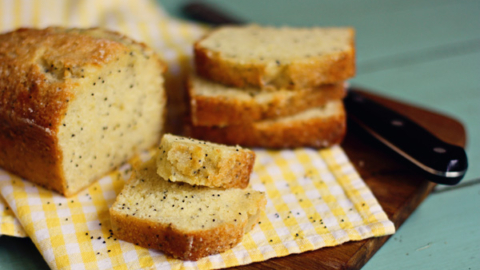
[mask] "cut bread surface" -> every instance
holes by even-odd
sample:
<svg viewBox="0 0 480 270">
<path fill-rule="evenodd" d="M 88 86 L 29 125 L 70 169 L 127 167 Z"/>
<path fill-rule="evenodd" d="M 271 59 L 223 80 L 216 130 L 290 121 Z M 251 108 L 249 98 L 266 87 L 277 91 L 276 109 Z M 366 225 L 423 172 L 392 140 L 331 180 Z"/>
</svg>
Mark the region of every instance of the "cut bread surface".
<svg viewBox="0 0 480 270">
<path fill-rule="evenodd" d="M 175 182 L 179 181 L 188 183 L 192 185 L 198 185 L 211 187 L 232 188 L 247 188 L 255 159 L 255 153 L 248 149 L 241 148 L 240 146 L 234 147 L 216 144 L 184 137 L 167 134 L 163 136 L 158 152 L 157 161 L 157 171 L 160 176 L 164 178 Z"/>
<path fill-rule="evenodd" d="M 318 148 L 327 147 L 338 144 L 342 141 L 346 131 L 346 117 L 344 108 L 341 100 L 334 100 L 321 107 L 309 109 L 294 115 L 242 125 L 234 125 L 222 127 L 210 127 L 187 125 L 187 134 L 194 138 L 230 145 L 240 145 L 250 147 L 262 147 L 273 148 L 316 147 Z"/>
<path fill-rule="evenodd" d="M 264 193 L 248 189 L 214 189 L 206 187 L 194 186 L 180 182 L 169 182 L 158 175 L 155 160 L 151 159 L 136 170 L 110 209 L 113 231 L 116 237 L 145 247 L 159 249 L 177 258 L 188 260 L 195 260 L 206 255 L 222 252 L 234 246 L 240 242 L 245 232 L 249 231 L 258 220 L 261 210 L 265 208 L 266 201 Z"/>
<path fill-rule="evenodd" d="M 236 125 L 296 114 L 307 109 L 320 106 L 331 100 L 339 99 L 343 99 L 346 93 L 344 83 L 324 85 L 311 89 L 292 91 L 286 89 L 282 89 L 277 91 L 262 91 L 255 88 L 239 88 L 226 86 L 221 84 L 206 80 L 196 75 L 191 75 L 189 79 L 188 90 L 189 91 L 191 120 L 194 125 L 201 126 L 219 126 Z"/>
<path fill-rule="evenodd" d="M 138 151 L 149 148 L 157 143 L 163 130 L 165 99 L 162 74 L 166 66 L 153 51 L 145 46 L 117 33 L 99 29 L 80 29 L 48 28 L 44 29 L 22 29 L 2 35 L 0 39 L 0 66 L 0 88 L 6 89 L 0 99 L 0 104 L 16 103 L 13 109 L 0 106 L 0 117 L 11 125 L 0 129 L 0 146 L 6 150 L 0 153 L 1 166 L 45 187 L 55 190 L 67 196 L 73 195 L 131 157 Z M 13 140 L 4 134 L 19 129 L 31 129 L 18 135 Z M 19 162 L 7 161 L 18 156 Z M 22 149 L 29 144 L 29 149 Z"/>
<path fill-rule="evenodd" d="M 314 87 L 323 84 L 334 83 L 348 79 L 355 74 L 355 63 L 354 30 L 350 28 L 325 28 L 315 27 L 309 28 L 273 27 L 253 25 L 246 26 L 226 26 L 217 28 L 196 43 L 194 47 L 196 69 L 198 74 L 208 79 L 232 86 L 243 87 L 253 86 L 268 90 L 285 88 L 292 89 L 302 89 Z"/>
</svg>

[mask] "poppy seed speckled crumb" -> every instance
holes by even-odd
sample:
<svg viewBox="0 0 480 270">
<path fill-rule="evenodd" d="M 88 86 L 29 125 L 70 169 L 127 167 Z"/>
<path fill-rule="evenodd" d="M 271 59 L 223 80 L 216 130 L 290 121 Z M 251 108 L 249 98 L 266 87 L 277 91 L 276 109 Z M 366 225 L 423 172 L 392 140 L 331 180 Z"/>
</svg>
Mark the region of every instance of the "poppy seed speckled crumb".
<svg viewBox="0 0 480 270">
<path fill-rule="evenodd" d="M 237 245 L 241 240 L 243 235 L 257 224 L 261 211 L 265 208 L 266 200 L 264 193 L 248 189 L 219 189 L 206 187 L 194 186 L 181 182 L 169 182 L 158 175 L 155 160 L 151 159 L 135 171 L 110 209 L 113 235 L 117 238 L 149 248 L 156 248 L 176 258 L 187 260 L 195 260 L 208 255 L 222 252 Z M 124 205 L 131 208 L 130 210 L 124 209 Z"/>
<path fill-rule="evenodd" d="M 97 28 L 87 29 L 69 29 L 57 27 L 43 29 L 21 29 L 0 35 L 0 113 L 0 122 L 4 123 L 0 131 L 0 166 L 44 187 L 54 190 L 66 196 L 73 195 L 134 155 L 136 151 L 147 149 L 157 143 L 163 129 L 163 116 L 166 101 L 162 75 L 166 66 L 153 51 L 146 46 L 118 33 Z M 120 74 L 111 72 L 116 69 L 125 71 Z M 136 85 L 133 89 L 128 88 L 130 84 Z"/>
<path fill-rule="evenodd" d="M 255 154 L 253 151 L 236 146 L 237 147 L 216 144 L 184 137 L 167 134 L 162 138 L 157 157 L 157 171 L 160 176 L 174 182 L 178 181 L 188 183 L 192 185 L 227 188 L 244 188 L 248 186 L 251 173 L 253 169 L 255 158 Z"/>
<path fill-rule="evenodd" d="M 275 27 L 252 25 L 241 26 L 225 26 L 216 28 L 194 44 L 195 67 L 199 75 L 208 79 L 227 85 L 239 87 L 253 87 L 265 90 L 276 90 L 286 88 L 294 90 L 315 87 L 323 84 L 334 83 L 348 79 L 355 75 L 355 32 L 353 28 L 329 28 L 313 27 L 309 28 Z"/>
</svg>

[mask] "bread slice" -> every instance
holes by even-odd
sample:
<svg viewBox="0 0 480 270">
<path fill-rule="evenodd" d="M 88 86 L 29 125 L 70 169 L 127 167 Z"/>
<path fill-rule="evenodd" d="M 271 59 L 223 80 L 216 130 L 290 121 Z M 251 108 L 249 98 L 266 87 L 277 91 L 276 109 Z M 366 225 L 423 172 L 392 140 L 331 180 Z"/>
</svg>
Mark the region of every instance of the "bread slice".
<svg viewBox="0 0 480 270">
<path fill-rule="evenodd" d="M 100 29 L 80 29 L 48 28 L 44 29 L 21 29 L 0 35 L 0 166 L 22 177 L 67 196 L 73 195 L 115 167 L 126 161 L 138 151 L 149 148 L 157 144 L 163 129 L 165 107 L 166 101 L 162 74 L 167 67 L 152 50 L 118 33 Z"/>
<path fill-rule="evenodd" d="M 194 48 L 195 64 L 198 74 L 208 79 L 224 84 L 239 87 L 255 87 L 263 89 L 303 89 L 343 81 L 355 75 L 355 59 L 354 30 L 350 28 L 318 28 L 265 27 L 254 25 L 246 26 L 227 26 L 217 28 L 195 43 Z"/>
<path fill-rule="evenodd" d="M 298 113 L 307 109 L 324 105 L 327 101 L 337 99 L 343 99 L 346 93 L 344 83 L 323 85 L 313 89 L 290 91 L 285 89 L 276 91 L 261 91 L 255 88 L 238 88 L 226 86 L 221 84 L 206 80 L 198 76 L 192 75 L 189 79 L 188 89 L 190 100 L 190 111 L 192 123 L 197 126 L 217 126 L 236 125 L 291 115 Z"/>
<path fill-rule="evenodd" d="M 188 183 L 192 185 L 226 188 L 247 188 L 255 159 L 255 153 L 248 149 L 244 149 L 238 146 L 234 147 L 216 144 L 168 134 L 165 134 L 162 139 L 157 156 L 157 172 L 163 178 L 175 182 L 179 181 Z"/>
<path fill-rule="evenodd" d="M 229 145 L 239 145 L 251 147 L 282 148 L 307 147 L 328 147 L 341 142 L 346 132 L 346 114 L 341 100 L 334 100 L 321 107 L 310 109 L 294 115 L 271 120 L 266 120 L 244 125 L 236 125 L 221 127 L 208 127 L 191 125 L 186 127 L 187 135 L 196 138 Z"/>
<path fill-rule="evenodd" d="M 184 260 L 195 260 L 208 255 L 222 252 L 238 244 L 245 233 L 253 228 L 266 204 L 266 199 L 264 193 L 248 189 L 214 189 L 206 187 L 194 187 L 186 183 L 166 181 L 157 174 L 154 158 L 135 171 L 110 209 L 113 234 L 118 238 L 148 248 L 159 249 L 176 258 Z"/>
</svg>

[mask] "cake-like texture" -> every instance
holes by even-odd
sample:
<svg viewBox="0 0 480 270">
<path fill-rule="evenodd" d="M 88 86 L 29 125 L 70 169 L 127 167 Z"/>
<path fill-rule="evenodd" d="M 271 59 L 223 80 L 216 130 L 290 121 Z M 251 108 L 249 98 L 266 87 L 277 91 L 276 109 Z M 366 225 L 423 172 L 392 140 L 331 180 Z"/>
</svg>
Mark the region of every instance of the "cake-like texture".
<svg viewBox="0 0 480 270">
<path fill-rule="evenodd" d="M 323 105 L 328 101 L 336 99 L 343 99 L 346 93 L 344 83 L 340 83 L 324 85 L 315 88 L 295 91 L 290 91 L 285 89 L 276 91 L 262 91 L 255 88 L 239 88 L 226 86 L 221 84 L 206 80 L 198 76 L 192 75 L 189 80 L 188 87 L 190 103 L 190 111 L 192 124 L 199 126 L 219 126 L 236 125 L 296 114 L 307 109 Z"/>
<path fill-rule="evenodd" d="M 152 50 L 118 33 L 100 29 L 69 29 L 52 27 L 44 29 L 21 29 L 0 35 L 0 167 L 66 196 L 74 194 L 133 156 L 136 152 L 157 144 L 163 129 L 166 98 L 163 86 L 163 76 L 166 66 Z"/>
<path fill-rule="evenodd" d="M 208 255 L 222 252 L 233 247 L 239 243 L 245 233 L 252 229 L 258 221 L 261 212 L 267 203 L 264 193 L 249 189 L 217 189 L 206 187 L 192 186 L 182 182 L 169 182 L 158 175 L 155 160 L 151 159 L 135 171 L 110 209 L 112 228 L 115 237 L 148 248 L 159 249 L 176 258 L 184 260 L 195 260 Z"/>
<path fill-rule="evenodd" d="M 255 153 L 251 150 L 242 148 L 239 146 L 234 147 L 216 144 L 184 137 L 167 134 L 162 138 L 157 157 L 157 172 L 163 178 L 175 182 L 179 181 L 195 185 L 224 188 L 247 188 L 255 159 Z"/>
<path fill-rule="evenodd" d="M 301 89 L 310 88 L 325 84 L 340 82 L 354 76 L 355 72 L 355 59 L 354 30 L 350 28 L 326 28 L 314 27 L 310 28 L 272 27 L 265 27 L 254 25 L 246 26 L 227 26 L 217 28 L 194 44 L 195 65 L 198 74 L 208 79 L 224 84 L 239 87 L 255 87 L 268 90 L 275 89 Z"/>
<path fill-rule="evenodd" d="M 199 139 L 230 145 L 240 145 L 250 147 L 283 148 L 308 147 L 314 147 L 318 148 L 327 147 L 338 144 L 342 141 L 346 131 L 346 114 L 341 100 L 334 100 L 321 107 L 309 109 L 294 115 L 279 118 L 271 120 L 266 120 L 244 125 L 234 125 L 222 127 L 211 127 L 187 125 L 186 130 L 188 136 Z"/>
</svg>

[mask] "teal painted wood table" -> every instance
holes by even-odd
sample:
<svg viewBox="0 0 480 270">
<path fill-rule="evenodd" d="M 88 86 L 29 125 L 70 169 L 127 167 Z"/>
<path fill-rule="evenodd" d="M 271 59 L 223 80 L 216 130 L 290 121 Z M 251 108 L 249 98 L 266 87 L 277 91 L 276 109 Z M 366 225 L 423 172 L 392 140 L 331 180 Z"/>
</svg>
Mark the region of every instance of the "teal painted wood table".
<svg viewBox="0 0 480 270">
<path fill-rule="evenodd" d="M 449 1 L 445 0 L 423 0 L 411 1 L 375 0 L 353 1 L 346 0 L 328 1 L 306 0 L 302 1 L 244 0 L 228 1 L 209 1 L 247 21 L 271 25 L 312 26 L 354 26 L 357 31 L 357 58 L 358 74 L 350 83 L 370 89 L 379 94 L 452 116 L 462 122 L 467 131 L 467 151 L 470 167 L 463 181 L 456 187 L 438 187 L 420 206 L 364 267 L 364 269 L 480 269 L 480 73 L 480 1 L 470 0 Z M 30 240 L 1 236 L 0 241 L 0 269 L 47 269 L 48 267 Z M 179 7 L 187 1 L 169 0 L 158 0 L 160 4 L 173 16 L 183 18 Z"/>
</svg>

